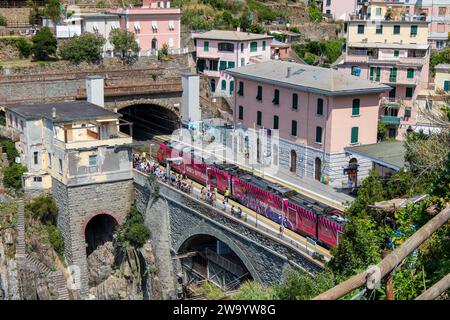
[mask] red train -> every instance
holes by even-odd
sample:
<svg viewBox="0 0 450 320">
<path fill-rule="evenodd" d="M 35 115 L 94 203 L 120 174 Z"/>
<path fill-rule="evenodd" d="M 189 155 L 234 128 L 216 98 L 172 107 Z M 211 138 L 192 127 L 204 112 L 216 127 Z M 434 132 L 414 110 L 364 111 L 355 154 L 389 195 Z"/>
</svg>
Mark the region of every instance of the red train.
<svg viewBox="0 0 450 320">
<path fill-rule="evenodd" d="M 213 161 L 204 160 L 201 155 L 197 155 L 189 146 L 183 146 L 166 143 L 160 145 L 157 154 L 157 159 L 164 166 L 167 158 L 181 157 L 184 161 L 180 164 L 171 163 L 171 168 L 179 172 L 184 173 L 191 179 L 204 185 L 208 185 L 212 188 L 216 187 L 222 194 L 228 187 L 234 200 L 256 212 L 280 224 L 282 220 L 285 227 L 300 234 L 311 238 L 321 245 L 329 248 L 336 245 L 339 234 L 343 232 L 345 220 L 342 216 L 342 212 L 334 208 L 327 206 L 286 187 L 269 181 L 231 164 L 223 163 L 218 164 Z"/>
</svg>

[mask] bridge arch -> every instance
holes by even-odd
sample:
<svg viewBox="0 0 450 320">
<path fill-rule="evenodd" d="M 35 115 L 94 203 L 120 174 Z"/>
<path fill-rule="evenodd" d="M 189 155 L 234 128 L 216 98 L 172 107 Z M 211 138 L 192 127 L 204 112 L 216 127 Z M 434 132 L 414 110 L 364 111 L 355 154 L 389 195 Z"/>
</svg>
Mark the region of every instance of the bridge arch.
<svg viewBox="0 0 450 320">
<path fill-rule="evenodd" d="M 191 239 L 195 237 L 202 236 L 206 236 L 215 238 L 220 241 L 226 244 L 237 257 L 239 258 L 254 280 L 259 283 L 264 283 L 255 268 L 252 261 L 248 257 L 238 245 L 231 239 L 222 232 L 206 225 L 202 225 L 195 228 L 191 229 L 183 235 L 183 237 L 178 240 L 173 249 L 178 253 L 182 253 L 183 246 Z"/>
</svg>

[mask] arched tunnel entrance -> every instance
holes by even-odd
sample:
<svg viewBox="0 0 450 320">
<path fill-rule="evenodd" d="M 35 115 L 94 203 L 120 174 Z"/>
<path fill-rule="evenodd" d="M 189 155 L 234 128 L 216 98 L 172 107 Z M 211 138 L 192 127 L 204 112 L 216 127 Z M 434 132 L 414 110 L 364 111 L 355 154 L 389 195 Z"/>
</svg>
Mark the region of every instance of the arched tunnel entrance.
<svg viewBox="0 0 450 320">
<path fill-rule="evenodd" d="M 118 112 L 123 115 L 123 119 L 133 123 L 133 131 L 132 135 L 135 140 L 147 140 L 152 138 L 156 135 L 165 135 L 170 134 L 180 126 L 180 119 L 176 113 L 168 109 L 156 104 L 136 104 L 121 109 Z M 123 126 L 123 133 L 131 134 L 125 130 L 129 130 L 128 126 Z"/>
<path fill-rule="evenodd" d="M 113 217 L 107 214 L 101 214 L 92 218 L 88 223 L 85 229 L 86 251 L 87 257 L 99 246 L 104 244 L 109 241 L 113 241 L 113 235 L 116 227 L 118 223 Z"/>
<path fill-rule="evenodd" d="M 200 234 L 191 237 L 184 242 L 178 253 L 185 276 L 185 284 L 189 284 L 196 283 L 203 280 L 207 280 L 214 283 L 225 291 L 229 291 L 237 289 L 242 283 L 253 278 L 242 260 L 228 245 L 211 235 Z"/>
</svg>

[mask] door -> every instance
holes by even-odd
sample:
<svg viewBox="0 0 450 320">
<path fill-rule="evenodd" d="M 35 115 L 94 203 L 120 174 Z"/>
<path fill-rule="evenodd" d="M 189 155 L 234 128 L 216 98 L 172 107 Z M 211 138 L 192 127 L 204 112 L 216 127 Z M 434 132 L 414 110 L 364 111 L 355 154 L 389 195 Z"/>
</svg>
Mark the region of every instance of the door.
<svg viewBox="0 0 450 320">
<path fill-rule="evenodd" d="M 152 50 L 157 50 L 158 48 L 157 39 L 155 38 L 152 39 L 152 44 L 151 46 Z"/>
<path fill-rule="evenodd" d="M 396 88 L 394 87 L 389 93 L 389 98 L 391 99 L 395 99 L 396 95 Z"/>
<path fill-rule="evenodd" d="M 321 179 L 321 167 L 322 163 L 320 158 L 316 158 L 315 161 L 315 180 L 320 181 Z"/>
<path fill-rule="evenodd" d="M 294 173 L 296 173 L 297 157 L 296 151 L 295 150 L 291 150 L 291 160 L 290 171 Z"/>
<path fill-rule="evenodd" d="M 72 131 L 72 125 L 70 124 L 68 125 L 64 125 L 65 133 L 65 138 L 66 142 L 72 142 L 73 138 Z"/>
</svg>

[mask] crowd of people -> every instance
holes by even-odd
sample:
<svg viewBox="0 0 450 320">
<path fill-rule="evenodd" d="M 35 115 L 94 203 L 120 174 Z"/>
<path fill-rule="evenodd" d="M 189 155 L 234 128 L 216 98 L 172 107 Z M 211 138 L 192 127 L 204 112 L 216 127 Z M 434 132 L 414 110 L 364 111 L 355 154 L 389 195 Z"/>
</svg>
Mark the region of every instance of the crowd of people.
<svg viewBox="0 0 450 320">
<path fill-rule="evenodd" d="M 168 177 L 165 170 L 161 169 L 159 163 L 147 155 L 145 151 L 140 154 L 136 152 L 133 156 L 133 167 L 138 170 L 147 174 L 154 174 L 157 178 L 174 186 L 178 189 L 191 194 L 193 190 L 193 182 L 188 180 L 185 173 L 178 174 L 172 171 Z M 227 207 L 230 207 L 230 211 L 233 216 L 246 220 L 247 220 L 247 213 L 243 213 L 241 207 L 233 205 L 229 206 L 229 200 L 231 193 L 229 189 L 225 189 L 224 196 L 222 203 L 224 211 L 228 211 Z M 217 188 L 210 189 L 202 186 L 200 190 L 200 199 L 213 206 L 216 206 L 218 192 Z"/>
</svg>

